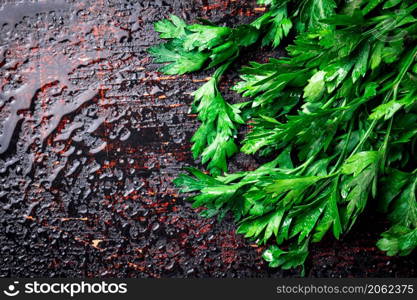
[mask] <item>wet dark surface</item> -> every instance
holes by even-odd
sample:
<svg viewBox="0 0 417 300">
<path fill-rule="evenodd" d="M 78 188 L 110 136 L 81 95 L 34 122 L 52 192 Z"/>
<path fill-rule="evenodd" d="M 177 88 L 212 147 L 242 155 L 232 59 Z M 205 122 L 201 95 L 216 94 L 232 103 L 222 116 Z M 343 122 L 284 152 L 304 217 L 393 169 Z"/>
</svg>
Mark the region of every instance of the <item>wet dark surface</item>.
<svg viewBox="0 0 417 300">
<path fill-rule="evenodd" d="M 151 28 L 153 22 L 174 12 L 189 21 L 202 16 L 222 25 L 247 22 L 260 12 L 252 1 L 175 1 L 62 1 L 3 3 L 0 17 L 0 276 L 9 277 L 271 277 L 295 276 L 298 272 L 269 269 L 261 258 L 262 249 L 236 235 L 233 220 L 202 219 L 177 193 L 171 182 L 184 166 L 193 165 L 188 140 L 198 125 L 194 115 L 189 114 L 190 95 L 210 73 L 178 77 L 159 75 L 145 50 L 159 40 Z M 316 277 L 416 276 L 416 255 L 403 258 L 388 258 L 374 247 L 378 236 L 387 226 L 380 217 L 365 216 L 352 232 L 339 241 L 329 238 L 313 248 L 307 264 L 307 275 Z M 258 161 L 239 154 L 232 163 L 232 170 L 253 168 Z M 278 53 L 267 50 L 254 54 L 249 51 L 241 62 L 256 59 L 260 61 Z M 237 76 L 231 73 L 223 85 L 228 101 L 239 101 L 239 97 L 226 89 Z"/>
</svg>

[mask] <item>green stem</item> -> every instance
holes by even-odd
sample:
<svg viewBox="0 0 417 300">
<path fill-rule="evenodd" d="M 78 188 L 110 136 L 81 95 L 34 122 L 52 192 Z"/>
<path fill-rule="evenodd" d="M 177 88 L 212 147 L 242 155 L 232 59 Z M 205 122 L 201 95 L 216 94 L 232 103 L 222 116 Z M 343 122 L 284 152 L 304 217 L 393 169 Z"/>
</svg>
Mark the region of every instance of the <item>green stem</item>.
<svg viewBox="0 0 417 300">
<path fill-rule="evenodd" d="M 292 170 L 287 174 L 290 174 L 298 172 L 300 170 L 299 174 L 300 173 L 301 175 L 310 164 L 315 159 L 316 155 L 314 155 L 311 157 L 301 165 L 296 168 Z"/>
<path fill-rule="evenodd" d="M 350 122 L 348 134 L 344 147 L 341 154 L 338 159 L 338 160 L 335 165 L 330 172 L 330 174 L 333 174 L 334 172 L 340 165 L 344 159 L 346 155 L 353 129 L 353 118 Z"/>
<path fill-rule="evenodd" d="M 406 74 L 408 70 L 412 65 L 417 55 L 417 45 L 409 54 L 406 58 L 405 61 L 405 65 L 403 68 L 402 66 L 399 74 L 393 83 L 393 87 L 395 94 L 395 98 L 397 95 L 397 93 L 399 85 L 403 79 Z"/>
<path fill-rule="evenodd" d="M 352 157 L 354 155 L 360 150 L 363 145 L 367 140 L 374 129 L 379 120 L 376 119 L 374 120 L 373 120 L 370 126 L 363 137 L 362 138 L 359 143 L 352 152 L 350 156 L 348 158 Z M 388 102 L 388 98 L 389 100 L 393 92 L 393 90 L 391 90 L 386 96 L 384 99 L 383 104 Z"/>
<path fill-rule="evenodd" d="M 391 133 L 393 122 L 394 117 L 393 116 L 390 120 L 387 131 L 384 141 L 382 149 L 383 155 L 382 154 L 381 167 L 381 172 L 384 173 L 385 173 L 385 166 L 387 157 L 388 147 L 389 138 Z"/>
</svg>

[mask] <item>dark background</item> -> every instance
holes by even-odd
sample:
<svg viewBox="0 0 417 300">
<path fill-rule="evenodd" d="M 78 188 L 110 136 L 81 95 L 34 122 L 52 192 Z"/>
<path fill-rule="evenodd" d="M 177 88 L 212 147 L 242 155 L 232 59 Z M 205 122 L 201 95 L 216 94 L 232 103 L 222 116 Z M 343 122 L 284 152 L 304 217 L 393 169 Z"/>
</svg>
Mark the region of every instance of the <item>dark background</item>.
<svg viewBox="0 0 417 300">
<path fill-rule="evenodd" d="M 0 147 L 4 149 L 0 157 L 0 276 L 7 277 L 269 277 L 298 276 L 298 270 L 286 271 L 269 269 L 260 257 L 263 249 L 235 234 L 235 226 L 229 217 L 222 221 L 201 218 L 178 193 L 171 183 L 184 166 L 196 165 L 191 157 L 189 140 L 198 125 L 194 115 L 190 114 L 191 93 L 209 76 L 210 72 L 178 77 L 160 75 L 145 50 L 159 41 L 152 29 L 153 22 L 174 13 L 191 22 L 200 16 L 227 25 L 246 23 L 262 12 L 253 1 L 180 1 L 175 0 L 159 1 L 57 1 L 15 3 L 1 0 L 0 19 Z M 416 254 L 403 258 L 389 258 L 375 248 L 375 242 L 388 225 L 383 216 L 365 215 L 353 230 L 338 242 L 328 236 L 322 243 L 312 246 L 305 274 L 316 277 L 411 277 L 416 275 Z M 279 51 L 248 49 L 235 68 L 251 60 L 264 61 L 270 56 L 277 56 Z M 231 170 L 247 170 L 255 167 L 260 160 L 239 154 L 232 161 Z M 221 85 L 227 101 L 240 101 L 239 96 L 227 90 L 238 77 L 232 70 Z"/>
</svg>

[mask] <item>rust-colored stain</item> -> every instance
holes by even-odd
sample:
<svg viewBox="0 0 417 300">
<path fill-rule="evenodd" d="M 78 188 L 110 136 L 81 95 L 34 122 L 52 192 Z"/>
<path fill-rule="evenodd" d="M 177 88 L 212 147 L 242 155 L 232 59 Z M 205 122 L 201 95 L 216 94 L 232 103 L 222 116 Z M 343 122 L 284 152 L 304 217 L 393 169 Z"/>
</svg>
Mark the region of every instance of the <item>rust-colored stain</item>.
<svg viewBox="0 0 417 300">
<path fill-rule="evenodd" d="M 258 247 L 235 233 L 236 226 L 229 215 L 222 221 L 202 218 L 173 186 L 172 182 L 185 166 L 197 166 L 190 153 L 190 139 L 198 125 L 196 115 L 190 111 L 192 92 L 212 77 L 210 71 L 184 76 L 166 76 L 157 72 L 158 66 L 153 64 L 147 53 L 147 48 L 160 41 L 151 28 L 154 22 L 173 13 L 192 21 L 198 18 L 206 18 L 222 25 L 248 23 L 266 10 L 252 1 L 219 1 L 203 0 L 141 1 L 137 2 L 105 0 L 95 1 L 27 1 L 17 4 L 6 4 L 0 11 L 0 226 L 0 276 L 37 277 L 276 277 L 296 275 L 297 271 L 281 271 L 268 268 L 260 257 L 264 247 Z M 309 276 L 416 276 L 414 256 L 399 259 L 386 257 L 373 246 L 383 223 L 374 219 L 369 225 L 359 225 L 342 243 L 329 239 L 313 249 L 307 268 Z M 261 160 L 238 154 L 231 163 L 232 171 L 254 169 Z M 264 53 L 247 51 L 239 62 L 246 63 L 250 60 L 265 61 L 267 56 L 277 56 L 279 52 L 264 48 Z M 226 88 L 239 79 L 232 71 L 221 86 L 227 101 L 241 101 L 240 97 Z"/>
<path fill-rule="evenodd" d="M 91 243 L 94 248 L 101 249 L 97 246 L 99 246 L 99 244 L 103 241 L 99 239 L 95 240 L 92 240 L 92 243 Z"/>
</svg>

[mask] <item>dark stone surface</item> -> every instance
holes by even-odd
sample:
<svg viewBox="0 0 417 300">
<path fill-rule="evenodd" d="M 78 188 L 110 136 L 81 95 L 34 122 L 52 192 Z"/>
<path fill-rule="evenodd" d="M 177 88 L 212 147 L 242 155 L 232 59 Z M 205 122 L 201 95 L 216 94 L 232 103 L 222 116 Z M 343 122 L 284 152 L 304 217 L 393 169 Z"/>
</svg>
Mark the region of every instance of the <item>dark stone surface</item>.
<svg viewBox="0 0 417 300">
<path fill-rule="evenodd" d="M 195 164 L 191 157 L 189 139 L 198 124 L 194 116 L 189 114 L 190 95 L 210 73 L 178 77 L 159 75 L 145 50 L 159 40 L 152 29 L 152 22 L 174 13 L 190 21 L 198 17 L 208 18 L 219 24 L 247 23 L 257 12 L 254 1 L 109 1 L 63 1 L 6 4 L 0 11 L 0 150 L 0 276 L 7 277 L 280 277 L 298 275 L 296 271 L 270 270 L 261 259 L 262 250 L 236 234 L 232 220 L 202 219 L 177 192 L 171 182 L 183 167 Z M 307 265 L 307 275 L 319 277 L 376 277 L 397 276 L 408 277 L 416 275 L 415 255 L 404 258 L 389 258 L 375 248 L 375 241 L 387 225 L 379 216 L 365 216 L 353 230 L 340 241 L 328 238 L 319 245 L 314 245 Z M 232 162 L 232 170 L 251 168 L 257 164 L 257 159 L 238 154 Z M 278 52 L 265 49 L 260 52 L 250 50 L 239 62 L 244 64 L 250 59 L 261 61 Z M 222 85 L 226 99 L 239 102 L 239 97 L 227 89 L 236 78 L 236 73 L 230 73 Z"/>
</svg>

